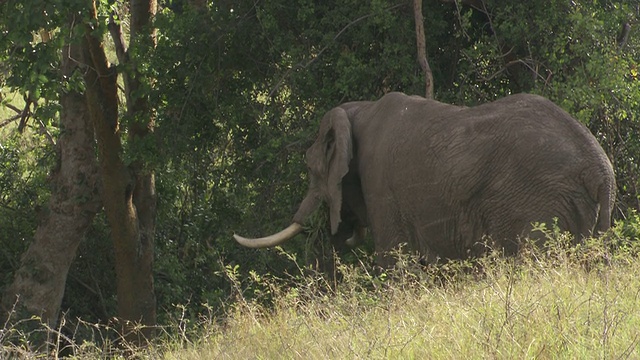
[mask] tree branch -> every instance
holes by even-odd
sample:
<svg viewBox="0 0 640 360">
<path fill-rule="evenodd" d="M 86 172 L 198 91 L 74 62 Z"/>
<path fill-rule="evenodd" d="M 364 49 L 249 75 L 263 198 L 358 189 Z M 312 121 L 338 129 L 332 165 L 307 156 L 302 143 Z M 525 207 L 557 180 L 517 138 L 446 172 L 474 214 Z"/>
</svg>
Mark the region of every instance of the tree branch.
<svg viewBox="0 0 640 360">
<path fill-rule="evenodd" d="M 18 130 L 21 134 L 23 132 L 29 119 L 31 115 L 30 107 L 32 103 L 36 104 L 35 103 L 28 94 L 24 96 L 25 105 L 20 115 L 20 122 L 18 126 Z"/>
<path fill-rule="evenodd" d="M 108 28 L 114 43 L 117 58 L 120 64 L 125 64 L 128 59 L 128 55 L 123 33 L 120 25 L 116 23 L 115 17 L 117 15 L 114 10 L 110 15 L 109 19 Z"/>
<path fill-rule="evenodd" d="M 19 114 L 21 114 L 23 110 L 21 110 L 15 106 L 11 104 L 7 103 L 8 104 L 3 104 L 7 107 Z"/>
<path fill-rule="evenodd" d="M 20 116 L 22 115 L 18 114 L 13 116 L 8 119 L 4 120 L 1 124 L 0 122 L 0 128 L 2 128 L 8 125 L 12 122 L 22 117 Z"/>
<path fill-rule="evenodd" d="M 618 46 L 618 49 L 621 50 L 626 44 L 628 40 L 631 29 L 631 27 L 630 23 L 626 22 L 622 25 L 621 31 L 617 37 L 616 42 Z"/>
<path fill-rule="evenodd" d="M 417 59 L 425 75 L 425 97 L 432 99 L 434 88 L 432 71 L 428 62 L 426 51 L 426 44 L 424 28 L 424 20 L 422 12 L 422 0 L 414 0 L 413 5 L 415 24 L 417 51 Z"/>
</svg>

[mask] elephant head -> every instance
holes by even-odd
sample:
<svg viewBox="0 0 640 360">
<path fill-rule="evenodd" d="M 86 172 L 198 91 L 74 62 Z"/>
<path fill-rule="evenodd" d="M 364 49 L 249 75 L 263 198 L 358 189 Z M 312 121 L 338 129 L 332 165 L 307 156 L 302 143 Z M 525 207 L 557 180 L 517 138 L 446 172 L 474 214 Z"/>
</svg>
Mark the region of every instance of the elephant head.
<svg viewBox="0 0 640 360">
<path fill-rule="evenodd" d="M 351 164 L 354 154 L 352 127 L 346 108 L 337 107 L 325 114 L 320 124 L 319 134 L 313 145 L 306 151 L 306 161 L 309 173 L 309 189 L 293 218 L 293 223 L 285 229 L 275 234 L 263 238 L 251 239 L 234 234 L 235 240 L 244 246 L 254 248 L 272 247 L 283 243 L 302 231 L 302 226 L 308 217 L 323 201 L 328 204 L 331 231 L 334 240 L 346 240 L 347 245 L 354 246 L 360 243 L 365 234 L 366 216 L 364 209 L 364 202 L 355 165 Z M 344 191 L 346 198 L 342 198 Z"/>
</svg>

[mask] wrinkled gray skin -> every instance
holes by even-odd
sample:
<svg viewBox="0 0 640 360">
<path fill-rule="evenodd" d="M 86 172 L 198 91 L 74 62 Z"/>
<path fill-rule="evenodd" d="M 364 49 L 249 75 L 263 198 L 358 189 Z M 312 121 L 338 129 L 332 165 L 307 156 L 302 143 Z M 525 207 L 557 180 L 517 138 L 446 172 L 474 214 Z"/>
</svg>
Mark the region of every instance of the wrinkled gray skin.
<svg viewBox="0 0 640 360">
<path fill-rule="evenodd" d="M 305 154 L 310 174 L 310 188 L 293 219 L 294 225 L 303 223 L 322 201 L 326 201 L 330 209 L 331 231 L 339 241 L 355 235 L 357 242 L 365 227 L 371 228 L 379 265 L 389 266 L 391 260 L 383 254 L 403 243 L 431 262 L 437 257 L 455 259 L 481 255 L 486 249 L 482 241 L 488 237 L 508 254 L 517 253 L 519 237 L 527 235 L 540 236 L 530 233 L 532 221 L 552 224 L 555 218 L 560 229 L 569 231 L 578 239 L 609 229 L 615 193 L 615 181 L 612 167 L 605 153 L 587 128 L 550 101 L 540 96 L 520 94 L 475 107 L 459 107 L 400 93 L 389 93 L 376 102 L 352 102 L 343 104 L 329 111 L 321 121 L 318 138 Z M 251 247 L 255 240 L 235 236 L 239 242 Z"/>
</svg>

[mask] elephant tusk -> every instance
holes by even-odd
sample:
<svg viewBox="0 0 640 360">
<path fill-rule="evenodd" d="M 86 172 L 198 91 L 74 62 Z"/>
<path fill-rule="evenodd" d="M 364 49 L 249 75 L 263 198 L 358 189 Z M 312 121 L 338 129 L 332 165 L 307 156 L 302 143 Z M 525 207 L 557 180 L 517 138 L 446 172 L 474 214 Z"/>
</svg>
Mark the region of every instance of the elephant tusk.
<svg viewBox="0 0 640 360">
<path fill-rule="evenodd" d="M 364 238 L 366 235 L 366 227 L 358 226 L 357 226 L 353 233 L 352 237 L 351 237 L 345 241 L 348 246 L 352 248 L 356 247 L 364 242 Z"/>
<path fill-rule="evenodd" d="M 281 244 L 285 242 L 299 233 L 303 230 L 302 225 L 295 222 L 289 226 L 285 229 L 275 234 L 265 237 L 252 239 L 243 237 L 234 233 L 233 238 L 240 244 L 246 247 L 253 248 L 263 248 L 276 246 Z"/>
</svg>

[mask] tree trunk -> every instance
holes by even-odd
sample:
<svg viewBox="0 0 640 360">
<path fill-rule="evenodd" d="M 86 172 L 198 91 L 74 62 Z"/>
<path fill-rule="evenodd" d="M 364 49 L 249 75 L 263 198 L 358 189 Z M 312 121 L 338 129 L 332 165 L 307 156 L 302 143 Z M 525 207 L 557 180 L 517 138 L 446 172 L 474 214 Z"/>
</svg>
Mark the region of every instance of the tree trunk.
<svg viewBox="0 0 640 360">
<path fill-rule="evenodd" d="M 424 22 L 422 12 L 422 0 L 413 0 L 413 6 L 415 23 L 417 48 L 417 59 L 425 75 L 425 97 L 432 99 L 434 90 L 433 81 L 433 77 L 431 69 L 427 59 L 425 34 L 424 29 Z"/>
<path fill-rule="evenodd" d="M 105 211 L 110 227 L 115 253 L 117 284 L 118 316 L 122 322 L 124 334 L 128 340 L 143 343 L 153 336 L 156 322 L 156 305 L 153 280 L 153 265 L 155 218 L 155 185 L 153 174 L 138 163 L 127 167 L 121 156 L 123 148 L 118 114 L 117 75 L 115 67 L 110 66 L 103 47 L 102 40 L 93 34 L 93 29 L 88 27 L 83 43 L 84 53 L 84 62 L 88 65 L 85 74 L 87 101 L 97 140 L 100 171 L 103 183 L 102 197 Z M 141 108 L 132 107 L 130 85 L 132 79 L 125 74 L 128 110 L 137 120 L 149 115 Z M 139 22 L 133 16 L 142 9 L 137 2 L 133 0 L 131 4 L 132 20 L 132 33 Z M 138 131 L 135 126 L 128 130 L 135 135 Z M 97 19 L 95 5 L 91 17 Z M 147 129 L 153 124 L 150 119 L 148 125 L 141 126 Z M 145 325 L 140 328 L 134 325 L 138 324 Z"/>
<path fill-rule="evenodd" d="M 138 212 L 140 230 L 143 242 L 148 245 L 143 255 L 150 268 L 153 266 L 155 227 L 155 221 L 157 206 L 155 187 L 155 177 L 153 171 L 145 167 L 141 160 L 136 160 L 129 166 L 136 175 L 136 182 L 133 197 L 134 204 Z M 143 139 L 151 134 L 155 125 L 155 119 L 149 105 L 147 96 L 139 95 L 143 81 L 149 82 L 149 79 L 142 79 L 141 75 L 137 70 L 136 64 L 132 64 L 132 71 L 125 74 L 126 84 L 127 112 L 133 118 L 146 119 L 146 121 L 134 121 L 129 130 L 129 139 L 132 143 Z M 131 11 L 130 44 L 138 41 L 147 42 L 152 46 L 156 45 L 155 28 L 149 28 L 151 20 L 155 15 L 157 10 L 157 0 L 131 0 Z M 125 57 L 124 61 L 130 61 L 129 57 Z"/>
<path fill-rule="evenodd" d="M 60 96 L 61 109 L 60 120 L 62 130 L 57 145 L 59 159 L 57 168 L 53 170 L 51 177 L 52 192 L 47 211 L 37 229 L 32 243 L 22 257 L 20 267 L 16 273 L 12 284 L 5 290 L 2 303 L 5 310 L 11 308 L 18 299 L 18 309 L 30 314 L 41 316 L 43 321 L 52 326 L 56 325 L 64 291 L 68 271 L 80 243 L 101 206 L 98 189 L 97 165 L 95 157 L 93 129 L 89 118 L 84 96 L 76 91 L 61 91 Z M 62 73 L 69 78 L 77 66 L 70 58 L 78 58 L 78 46 L 63 47 Z M 20 318 L 29 318 L 21 314 Z"/>
</svg>

